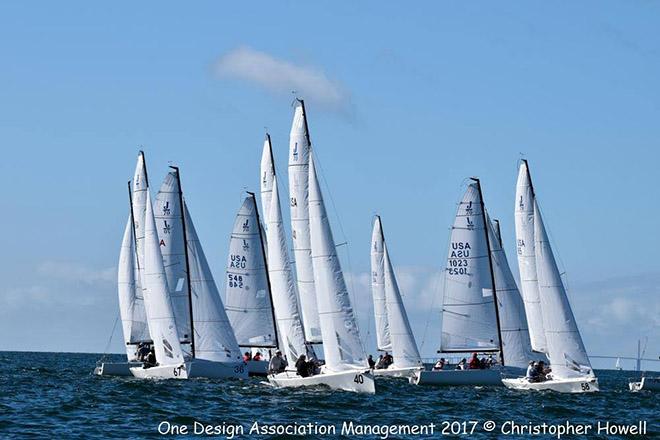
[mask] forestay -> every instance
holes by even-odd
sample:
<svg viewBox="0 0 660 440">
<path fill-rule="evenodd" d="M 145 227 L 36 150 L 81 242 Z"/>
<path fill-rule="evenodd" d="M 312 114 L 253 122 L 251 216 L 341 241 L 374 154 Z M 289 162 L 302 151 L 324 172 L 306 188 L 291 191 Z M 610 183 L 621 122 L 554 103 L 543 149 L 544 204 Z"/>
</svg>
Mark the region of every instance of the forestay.
<svg viewBox="0 0 660 440">
<path fill-rule="evenodd" d="M 267 270 L 256 211 L 256 202 L 254 196 L 250 194 L 245 199 L 236 217 L 230 240 L 229 253 L 227 264 L 226 295 L 226 311 L 238 341 L 239 345 L 253 347 L 275 347 L 277 342 L 267 275 Z"/>
<path fill-rule="evenodd" d="M 386 306 L 385 281 L 385 277 L 384 273 L 385 269 L 384 258 L 384 241 L 380 217 L 377 215 L 373 228 L 372 235 L 371 258 L 371 286 L 374 309 L 375 324 L 376 328 L 377 349 L 380 351 L 391 351 L 392 347 L 388 317 Z"/>
<path fill-rule="evenodd" d="M 539 291 L 537 271 L 537 265 L 534 244 L 534 213 L 535 195 L 530 176 L 527 162 L 523 160 L 520 165 L 516 188 L 515 219 L 515 224 L 517 251 L 522 293 L 529 330 L 532 349 L 541 352 L 547 352 L 546 339 L 541 308 L 541 301 L 539 297 Z"/>
<path fill-rule="evenodd" d="M 320 189 L 312 156 L 309 155 L 309 219 L 314 278 L 316 289 L 326 369 L 333 371 L 341 371 L 358 368 L 368 368 L 364 351 L 362 347 L 354 314 L 339 260 L 336 251 L 335 244 Z"/>
<path fill-rule="evenodd" d="M 118 292 L 120 312 L 126 352 L 129 362 L 136 359 L 136 343 L 150 339 L 142 293 L 137 291 L 138 287 L 136 280 L 137 276 L 132 217 L 129 214 L 123 237 L 120 253 L 118 268 Z"/>
<path fill-rule="evenodd" d="M 143 288 L 144 301 L 147 312 L 150 331 L 153 340 L 157 362 L 161 365 L 180 365 L 184 359 L 177 333 L 177 329 L 160 248 L 153 211 L 148 188 L 146 192 L 147 196 L 145 218 L 144 256 L 145 265 L 144 267 Z"/>
<path fill-rule="evenodd" d="M 423 365 L 403 303 L 401 295 L 389 255 L 387 245 L 383 239 L 384 284 L 385 290 L 386 304 L 386 308 L 389 324 L 389 330 L 391 338 L 392 354 L 394 362 L 393 368 L 419 367 Z M 380 224 L 380 216 L 376 221 Z M 382 225 L 380 227 L 382 233 Z"/>
<path fill-rule="evenodd" d="M 501 239 L 494 225 L 489 220 L 489 237 L 491 248 L 491 255 L 496 288 L 500 322 L 500 330 L 502 339 L 504 363 L 508 366 L 526 368 L 531 359 L 539 358 L 539 355 L 532 352 L 523 301 L 508 263 L 502 244 Z"/>
<path fill-rule="evenodd" d="M 539 288 L 548 355 L 554 378 L 567 378 L 588 375 L 592 376 L 593 372 L 566 293 L 549 241 L 538 206 L 535 202 L 534 207 L 535 249 Z"/>
<path fill-rule="evenodd" d="M 184 200 L 184 209 L 189 260 L 192 297 L 193 320 L 195 335 L 195 358 L 219 362 L 231 362 L 240 361 L 242 357 L 240 349 L 226 313 L 218 290 L 188 209 Z"/>
<path fill-rule="evenodd" d="M 482 205 L 477 184 L 470 184 L 459 206 L 451 232 L 445 279 L 442 326 L 441 351 L 499 351 L 499 343 L 492 287 L 488 249 L 482 211 Z"/>
<path fill-rule="evenodd" d="M 279 346 L 292 366 L 295 361 L 301 354 L 316 357 L 312 347 L 306 345 L 302 322 L 298 306 L 296 287 L 289 258 L 284 228 L 274 165 L 272 158 L 271 145 L 269 137 L 264 145 L 261 166 L 261 191 L 266 233 L 268 270 L 270 276 L 273 305 L 279 333 Z"/>
<path fill-rule="evenodd" d="M 188 276 L 186 266 L 184 235 L 182 216 L 181 197 L 178 177 L 176 171 L 171 171 L 166 176 L 155 199 L 155 217 L 162 256 L 166 274 L 180 341 L 190 342 L 192 338 L 190 317 L 189 290 Z"/>
<path fill-rule="evenodd" d="M 303 101 L 297 99 L 290 135 L 289 162 L 289 181 L 291 224 L 298 291 L 306 339 L 309 342 L 321 342 L 320 324 L 315 289 L 310 240 L 309 209 L 309 169 L 310 147 L 311 147 Z"/>
</svg>

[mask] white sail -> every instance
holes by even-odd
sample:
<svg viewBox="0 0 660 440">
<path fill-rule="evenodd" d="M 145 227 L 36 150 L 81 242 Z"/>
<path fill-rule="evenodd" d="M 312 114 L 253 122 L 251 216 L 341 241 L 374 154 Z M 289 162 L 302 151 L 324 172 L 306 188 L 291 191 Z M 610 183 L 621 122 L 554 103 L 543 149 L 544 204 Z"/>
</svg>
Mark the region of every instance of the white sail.
<svg viewBox="0 0 660 440">
<path fill-rule="evenodd" d="M 121 320 L 127 357 L 129 361 L 136 360 L 136 343 L 150 339 L 142 294 L 137 292 L 138 286 L 136 282 L 137 272 L 135 265 L 136 261 L 134 242 L 132 217 L 130 214 L 125 229 L 121 247 L 118 268 L 118 292 Z"/>
<path fill-rule="evenodd" d="M 144 266 L 144 247 L 145 225 L 145 216 L 147 200 L 148 200 L 147 191 L 149 187 L 148 182 L 144 153 L 140 151 L 135 169 L 132 188 L 132 204 L 135 240 L 135 244 L 137 259 L 137 267 L 139 268 L 138 283 L 142 277 L 142 273 Z"/>
<path fill-rule="evenodd" d="M 222 302 L 221 298 L 184 199 L 184 209 L 190 269 L 190 278 L 193 302 L 193 318 L 195 341 L 195 358 L 219 362 L 236 362 L 242 360 L 242 355 Z"/>
<path fill-rule="evenodd" d="M 376 217 L 373 228 L 372 235 L 371 258 L 371 286 L 374 309 L 374 314 L 376 330 L 377 348 L 380 351 L 392 351 L 392 346 L 386 304 L 385 283 L 384 240 L 380 217 Z"/>
<path fill-rule="evenodd" d="M 310 147 L 309 136 L 303 102 L 297 100 L 290 134 L 289 175 L 290 207 L 293 244 L 298 290 L 306 339 L 309 342 L 321 342 L 320 324 L 315 289 L 310 240 L 309 209 L 309 169 Z"/>
<path fill-rule="evenodd" d="M 170 291 L 170 295 L 180 341 L 191 341 L 191 332 L 188 273 L 187 275 L 183 225 L 181 213 L 182 213 L 180 190 L 176 171 L 171 171 L 166 176 L 155 199 L 154 210 L 155 221 L 157 226 L 161 252 Z"/>
<path fill-rule="evenodd" d="M 521 162 L 516 187 L 515 224 L 517 251 L 522 293 L 533 351 L 547 352 L 546 340 L 541 309 L 541 301 L 539 297 L 538 281 L 534 243 L 534 210 L 535 196 L 526 160 Z"/>
<path fill-rule="evenodd" d="M 566 378 L 589 375 L 593 375 L 589 359 L 580 334 L 554 257 L 538 206 L 535 202 L 534 210 L 535 244 L 536 263 L 542 312 L 547 346 L 547 352 L 554 378 Z"/>
<path fill-rule="evenodd" d="M 386 243 L 383 241 L 384 278 L 384 282 L 386 298 L 386 309 L 388 318 L 393 360 L 394 360 L 393 368 L 419 367 L 423 366 L 422 362 L 403 303 L 396 278 L 390 259 Z M 376 222 L 380 223 L 380 217 L 378 217 Z"/>
<path fill-rule="evenodd" d="M 175 319 L 170 298 L 170 292 L 168 286 L 159 243 L 153 211 L 148 188 L 146 192 L 147 197 L 145 219 L 144 254 L 143 289 L 144 301 L 147 312 L 149 326 L 155 349 L 156 359 L 159 365 L 180 365 L 184 360 L 180 343 L 178 337 Z"/>
<path fill-rule="evenodd" d="M 275 347 L 277 342 L 268 282 L 267 269 L 264 258 L 265 254 L 262 244 L 256 208 L 256 199 L 250 194 L 245 199 L 236 217 L 230 240 L 229 253 L 227 264 L 226 295 L 225 308 L 233 329 L 237 338 L 239 345 L 253 347 Z"/>
<path fill-rule="evenodd" d="M 333 371 L 341 371 L 357 368 L 368 368 L 364 351 L 362 347 L 354 314 L 339 260 L 336 251 L 335 244 L 318 182 L 313 160 L 309 154 L 309 219 L 314 279 L 316 289 L 326 369 Z"/>
<path fill-rule="evenodd" d="M 522 368 L 526 368 L 530 360 L 539 358 L 539 355 L 532 352 L 528 328 L 523 301 L 510 268 L 506 255 L 504 251 L 498 229 L 493 223 L 489 222 L 489 228 L 492 259 L 499 313 L 500 327 L 503 349 L 503 357 L 505 365 Z"/>
<path fill-rule="evenodd" d="M 445 285 L 443 306 L 441 350 L 446 352 L 457 351 L 499 351 L 499 342 L 492 288 L 488 249 L 482 211 L 482 205 L 477 184 L 470 184 L 459 206 L 451 232 L 447 266 L 445 276 Z"/>
<path fill-rule="evenodd" d="M 264 214 L 267 243 L 267 259 L 271 285 L 273 306 L 277 322 L 280 348 L 291 364 L 302 354 L 306 354 L 310 357 L 316 357 L 312 346 L 306 344 L 303 327 L 298 305 L 296 286 L 289 258 L 275 171 L 269 138 L 266 139 L 261 165 L 261 198 Z"/>
</svg>

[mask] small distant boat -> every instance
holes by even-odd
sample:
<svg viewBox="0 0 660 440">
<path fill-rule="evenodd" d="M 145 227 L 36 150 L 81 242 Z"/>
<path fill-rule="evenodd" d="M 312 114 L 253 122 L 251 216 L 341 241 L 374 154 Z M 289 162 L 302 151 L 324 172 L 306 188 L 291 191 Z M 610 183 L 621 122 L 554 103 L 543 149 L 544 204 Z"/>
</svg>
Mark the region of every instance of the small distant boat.
<svg viewBox="0 0 660 440">
<path fill-rule="evenodd" d="M 309 377 L 302 377 L 291 371 L 269 375 L 269 382 L 276 387 L 297 387 L 323 385 L 336 389 L 364 393 L 375 393 L 374 377 L 368 366 L 365 353 L 361 343 L 355 318 L 336 248 L 319 185 L 312 155 L 308 153 L 309 183 L 309 231 L 314 283 L 318 300 L 318 315 L 324 352 L 325 364 L 320 368 L 320 373 Z M 304 198 L 296 202 L 304 204 Z"/>
<path fill-rule="evenodd" d="M 373 228 L 371 252 L 372 288 L 377 334 L 378 351 L 391 352 L 393 357 L 393 364 L 383 369 L 373 369 L 374 376 L 409 378 L 415 372 L 423 370 L 424 368 L 410 325 L 386 245 L 380 216 L 376 216 Z"/>
<path fill-rule="evenodd" d="M 629 387 L 630 391 L 636 392 L 644 390 L 645 391 L 660 391 L 660 377 L 649 377 L 643 376 L 639 382 L 630 382 Z"/>
<path fill-rule="evenodd" d="M 615 365 L 615 370 L 620 371 L 624 370 L 623 369 L 621 366 L 620 362 L 620 358 L 618 357 L 617 357 Z"/>
<path fill-rule="evenodd" d="M 537 332 L 543 331 L 544 338 L 536 332 L 537 340 L 545 341 L 544 350 L 550 361 L 551 374 L 549 379 L 541 382 L 531 382 L 525 377 L 503 379 L 504 385 L 511 389 L 524 390 L 550 390 L 566 393 L 594 392 L 599 390 L 598 381 L 593 371 L 565 290 L 549 241 L 533 189 L 527 161 L 523 160 L 520 167 L 517 185 L 516 212 L 526 213 L 523 220 L 517 213 L 516 230 L 519 254 L 526 257 L 519 259 L 521 273 L 526 270 L 524 286 L 537 280 L 538 301 L 526 302 L 526 306 L 533 306 L 534 313 L 540 312 L 540 317 L 528 312 L 528 316 L 535 320 L 530 328 Z M 531 260 L 532 252 L 535 257 Z M 535 264 L 528 265 L 531 261 Z"/>
</svg>

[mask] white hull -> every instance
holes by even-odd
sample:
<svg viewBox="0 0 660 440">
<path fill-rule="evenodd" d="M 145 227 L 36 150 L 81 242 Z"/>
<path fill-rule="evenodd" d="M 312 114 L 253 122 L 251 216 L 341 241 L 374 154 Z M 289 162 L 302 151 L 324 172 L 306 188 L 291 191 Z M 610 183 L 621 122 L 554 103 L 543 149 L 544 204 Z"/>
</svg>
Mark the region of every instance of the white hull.
<svg viewBox="0 0 660 440">
<path fill-rule="evenodd" d="M 101 376 L 132 376 L 130 369 L 132 367 L 141 367 L 143 363 L 139 362 L 125 362 L 109 363 L 105 362 L 98 366 L 94 370 L 94 374 Z"/>
<path fill-rule="evenodd" d="M 375 388 L 374 377 L 371 370 L 353 370 L 337 372 L 322 372 L 314 376 L 306 377 L 301 377 L 294 371 L 287 371 L 277 374 L 268 376 L 269 382 L 274 386 L 279 388 L 292 387 L 318 386 L 323 385 L 333 389 L 362 393 L 375 394 Z"/>
<path fill-rule="evenodd" d="M 376 369 L 372 370 L 374 377 L 385 377 L 406 378 L 410 377 L 416 373 L 424 370 L 424 367 L 420 366 L 418 367 L 408 367 L 398 368 Z"/>
<path fill-rule="evenodd" d="M 595 392 L 599 391 L 599 385 L 596 377 L 584 377 L 586 378 L 552 379 L 542 382 L 529 382 L 526 378 L 504 379 L 502 381 L 507 388 L 519 390 L 533 390 L 538 391 L 549 390 L 562 393 L 582 393 Z"/>
<path fill-rule="evenodd" d="M 215 362 L 198 359 L 194 359 L 179 366 L 158 366 L 145 369 L 141 366 L 130 368 L 131 373 L 137 378 L 152 379 L 178 379 L 201 378 L 217 379 L 220 378 L 248 378 L 248 369 L 244 362 L 225 363 L 223 362 Z"/>
<path fill-rule="evenodd" d="M 660 377 L 642 377 L 641 382 L 630 382 L 629 385 L 630 391 L 634 392 L 643 390 L 650 391 L 660 391 Z"/>
<path fill-rule="evenodd" d="M 269 361 L 247 361 L 247 370 L 250 376 L 261 376 L 265 377 L 268 375 L 268 371 Z"/>
<path fill-rule="evenodd" d="M 418 385 L 434 385 L 457 386 L 502 386 L 501 369 L 494 368 L 492 369 L 454 370 L 444 370 L 422 371 L 416 373 L 410 377 L 410 383 Z"/>
</svg>

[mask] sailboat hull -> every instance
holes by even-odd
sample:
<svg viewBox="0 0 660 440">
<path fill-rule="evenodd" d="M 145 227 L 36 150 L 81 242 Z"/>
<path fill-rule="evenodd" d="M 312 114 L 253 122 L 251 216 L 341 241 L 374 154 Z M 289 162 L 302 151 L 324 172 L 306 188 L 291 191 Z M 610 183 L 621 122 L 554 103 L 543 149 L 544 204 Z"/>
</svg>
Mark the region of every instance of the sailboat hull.
<svg viewBox="0 0 660 440">
<path fill-rule="evenodd" d="M 133 376 L 130 369 L 133 367 L 141 367 L 143 363 L 139 362 L 118 362 L 116 363 L 103 363 L 95 368 L 94 374 L 100 376 Z"/>
<path fill-rule="evenodd" d="M 562 393 L 587 393 L 599 391 L 599 386 L 597 378 L 593 377 L 584 377 L 586 378 L 552 379 L 542 382 L 529 382 L 526 378 L 502 379 L 502 381 L 507 388 L 519 390 L 527 390 L 542 391 L 549 390 Z"/>
<path fill-rule="evenodd" d="M 326 386 L 333 389 L 362 393 L 375 394 L 375 387 L 374 376 L 371 370 L 353 370 L 337 372 L 322 372 L 314 376 L 306 377 L 301 377 L 294 371 L 287 371 L 277 374 L 268 376 L 269 383 L 278 388 L 318 386 Z"/>
<path fill-rule="evenodd" d="M 502 386 L 501 370 L 496 368 L 491 369 L 452 370 L 419 371 L 410 377 L 410 383 L 418 385 L 462 386 Z"/>
<path fill-rule="evenodd" d="M 372 370 L 375 377 L 384 377 L 405 378 L 409 378 L 415 374 L 424 370 L 423 365 L 418 367 L 404 367 L 398 368 L 396 367 L 384 369 L 376 369 Z"/>
<path fill-rule="evenodd" d="M 202 378 L 214 379 L 227 378 L 248 378 L 248 369 L 244 362 L 216 362 L 199 359 L 195 359 L 178 366 L 158 366 L 145 369 L 142 366 L 130 368 L 130 371 L 135 377 L 145 379 L 179 379 Z"/>
<path fill-rule="evenodd" d="M 643 390 L 648 391 L 660 391 L 660 377 L 643 377 L 640 382 L 630 382 L 629 385 L 630 391 L 634 392 Z"/>
<path fill-rule="evenodd" d="M 268 375 L 268 371 L 269 361 L 247 361 L 247 370 L 250 376 L 256 376 L 265 377 Z"/>
<path fill-rule="evenodd" d="M 179 365 L 161 365 L 148 368 L 138 367 L 132 367 L 130 370 L 134 377 L 142 379 L 187 379 L 188 377 L 190 363 L 184 363 Z"/>
</svg>

